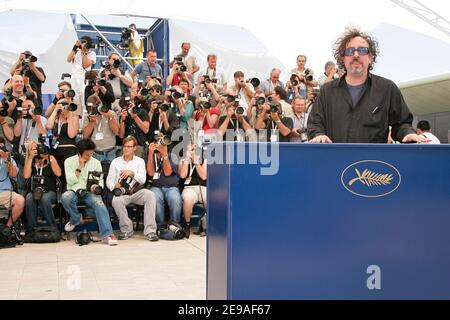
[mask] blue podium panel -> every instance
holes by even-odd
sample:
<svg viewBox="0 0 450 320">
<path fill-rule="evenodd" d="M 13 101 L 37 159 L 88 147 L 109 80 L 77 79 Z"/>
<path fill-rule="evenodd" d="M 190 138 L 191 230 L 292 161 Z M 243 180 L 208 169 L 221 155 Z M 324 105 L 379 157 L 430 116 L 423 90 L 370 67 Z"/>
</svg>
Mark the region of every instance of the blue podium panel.
<svg viewBox="0 0 450 320">
<path fill-rule="evenodd" d="M 337 145 L 279 144 L 279 169 L 276 175 L 261 175 L 261 165 L 212 164 L 208 159 L 208 215 L 207 299 L 450 299 L 450 146 L 412 145 Z M 248 154 L 257 150 L 257 145 L 242 144 L 238 145 L 229 144 L 221 146 L 214 145 L 209 148 L 225 148 L 224 157 L 235 151 L 227 160 L 236 160 L 239 148 L 245 148 L 248 163 Z"/>
</svg>

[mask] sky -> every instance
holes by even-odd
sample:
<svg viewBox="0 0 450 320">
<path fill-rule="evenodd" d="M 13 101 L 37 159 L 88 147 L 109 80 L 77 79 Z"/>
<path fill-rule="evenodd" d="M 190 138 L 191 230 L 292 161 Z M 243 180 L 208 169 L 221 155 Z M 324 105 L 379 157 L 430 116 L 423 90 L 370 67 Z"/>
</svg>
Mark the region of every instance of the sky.
<svg viewBox="0 0 450 320">
<path fill-rule="evenodd" d="M 170 6 L 162 6 L 160 2 L 151 2 L 147 0 L 73 0 L 69 1 L 63 0 L 41 0 L 37 1 L 23 0 L 0 0 L 0 10 L 11 8 L 28 9 L 52 8 L 52 10 L 69 10 L 76 8 L 89 12 L 107 10 L 114 10 L 121 13 L 130 13 L 196 20 L 200 21 L 230 24 L 240 26 L 249 30 L 279 59 L 286 68 L 290 69 L 296 66 L 296 58 L 298 54 L 305 54 L 308 58 L 307 66 L 317 70 L 322 71 L 325 62 L 332 59 L 332 46 L 334 42 L 347 26 L 351 25 L 360 27 L 369 32 L 381 23 L 386 23 L 417 31 L 443 41 L 450 44 L 450 37 L 441 32 L 410 13 L 399 7 L 390 0 L 371 1 L 367 0 L 346 0 L 332 1 L 326 0 L 304 1 L 281 0 L 273 1 L 264 0 L 256 1 L 228 0 L 223 2 L 207 0 L 188 1 L 184 0 L 170 0 Z M 450 2 L 439 0 L 419 0 L 446 18 L 450 21 Z"/>
</svg>

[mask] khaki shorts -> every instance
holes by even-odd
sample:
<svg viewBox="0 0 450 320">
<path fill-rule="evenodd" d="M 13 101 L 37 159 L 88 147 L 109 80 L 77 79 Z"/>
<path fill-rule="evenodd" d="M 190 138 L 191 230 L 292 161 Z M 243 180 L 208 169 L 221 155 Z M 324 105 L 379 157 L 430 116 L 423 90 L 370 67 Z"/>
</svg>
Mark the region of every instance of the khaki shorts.
<svg viewBox="0 0 450 320">
<path fill-rule="evenodd" d="M 13 204 L 20 195 L 14 192 L 6 191 L 1 191 L 0 194 L 0 218 L 8 218 L 8 213 L 10 206 L 10 204 Z M 11 200 L 11 196 L 12 194 L 12 198 Z M 3 209 L 8 209 L 6 210 Z"/>
<path fill-rule="evenodd" d="M 182 194 L 183 201 L 184 200 L 190 200 L 194 202 L 195 203 L 200 203 L 205 204 L 206 202 L 206 187 L 196 185 L 198 186 L 188 186 L 184 187 Z M 201 193 L 203 194 L 200 194 L 200 188 L 201 189 Z"/>
</svg>

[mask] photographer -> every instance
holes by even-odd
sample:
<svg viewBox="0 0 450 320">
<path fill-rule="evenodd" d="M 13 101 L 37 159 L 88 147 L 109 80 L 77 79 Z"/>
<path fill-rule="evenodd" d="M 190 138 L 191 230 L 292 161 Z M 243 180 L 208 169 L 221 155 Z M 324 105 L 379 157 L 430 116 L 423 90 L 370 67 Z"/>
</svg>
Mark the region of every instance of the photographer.
<svg viewBox="0 0 450 320">
<path fill-rule="evenodd" d="M 0 111 L 0 138 L 4 139 L 6 145 L 10 146 L 11 143 L 14 139 L 14 126 L 15 124 L 13 119 L 7 116 L 7 110 L 8 109 L 4 108 Z"/>
<path fill-rule="evenodd" d="M 200 68 L 199 67 L 196 60 L 196 57 L 192 55 L 189 55 L 190 47 L 191 49 L 191 44 L 188 42 L 183 42 L 181 46 L 181 52 L 178 56 L 182 58 L 182 60 L 181 60 L 187 68 L 187 72 L 189 73 L 189 79 L 191 83 L 193 83 L 195 74 L 196 73 L 198 72 Z"/>
<path fill-rule="evenodd" d="M 307 142 L 308 140 L 306 132 L 307 128 L 307 118 L 305 113 L 306 101 L 303 97 L 298 97 L 300 98 L 295 98 L 293 102 L 292 101 L 292 106 L 294 113 L 291 117 L 293 124 L 293 128 L 291 134 L 290 142 L 303 143 Z"/>
<path fill-rule="evenodd" d="M 92 157 L 96 146 L 91 140 L 80 140 L 77 145 L 78 154 L 66 159 L 64 167 L 67 180 L 67 190 L 62 196 L 62 204 L 64 208 L 70 215 L 70 220 L 65 226 L 65 230 L 69 232 L 73 231 L 77 225 L 82 224 L 82 216 L 77 207 L 80 204 L 84 204 L 94 211 L 103 242 L 111 246 L 118 244 L 112 229 L 109 213 L 98 191 L 103 188 L 103 178 L 98 175 L 102 173 L 101 163 Z M 97 177 L 95 180 L 91 177 Z"/>
<path fill-rule="evenodd" d="M 248 118 L 244 116 L 244 108 L 239 105 L 239 102 L 231 101 L 233 102 L 227 102 L 226 111 L 226 115 L 221 117 L 219 120 L 218 129 L 218 133 L 223 137 L 223 141 L 233 141 L 244 142 L 246 138 L 255 133 L 255 132 L 248 122 Z"/>
<path fill-rule="evenodd" d="M 9 82 L 9 87 L 4 93 L 4 97 L 1 101 L 2 109 L 6 109 L 7 113 L 13 120 L 15 122 L 21 117 L 21 113 L 20 109 L 22 106 L 23 101 L 28 100 L 32 101 L 36 106 L 35 94 L 28 83 L 25 83 L 24 77 L 20 75 L 14 75 Z"/>
<path fill-rule="evenodd" d="M 138 80 L 145 81 L 147 77 L 151 77 L 153 76 L 157 78 L 161 81 L 163 76 L 163 72 L 161 66 L 157 62 L 157 52 L 153 50 L 149 50 L 147 54 L 147 60 L 138 64 L 134 70 L 130 74 L 133 80 L 135 79 L 136 75 L 138 75 Z"/>
<path fill-rule="evenodd" d="M 318 79 L 318 84 L 321 88 L 324 84 L 333 80 L 339 78 L 338 70 L 335 63 L 332 61 L 328 61 L 325 65 L 324 69 L 325 73 L 321 75 Z"/>
<path fill-rule="evenodd" d="M 37 59 L 29 50 L 19 54 L 18 60 L 12 65 L 10 72 L 12 77 L 17 69 L 21 69 L 21 75 L 29 79 L 29 83 L 34 92 L 36 92 L 37 98 L 36 97 L 37 106 L 43 107 L 42 102 L 42 90 L 41 92 L 42 84 L 45 82 L 46 78 L 44 71 L 41 67 L 37 67 L 35 63 Z"/>
<path fill-rule="evenodd" d="M 196 99 L 196 111 L 194 112 L 195 128 L 194 130 L 196 134 L 200 130 L 204 130 L 205 132 L 216 129 L 219 121 L 220 113 L 219 109 L 217 107 L 217 101 L 210 97 L 200 97 Z"/>
<path fill-rule="evenodd" d="M 11 157 L 10 152 L 8 152 L 5 146 L 4 141 L 0 139 L 0 205 L 7 209 L 11 209 L 11 214 L 8 216 L 2 216 L 0 213 L 0 218 L 7 219 L 6 226 L 10 227 L 19 219 L 23 212 L 25 204 L 25 200 L 23 196 L 17 193 L 13 192 L 13 187 L 10 178 L 16 177 L 18 173 L 18 168 L 15 161 Z M 2 212 L 6 212 L 3 209 Z"/>
<path fill-rule="evenodd" d="M 119 134 L 120 127 L 117 114 L 111 110 L 106 106 L 102 105 L 99 96 L 93 95 L 87 99 L 87 109 L 89 116 L 85 118 L 83 126 L 83 139 L 90 139 L 95 143 L 96 147 L 93 157 L 105 164 L 110 164 L 116 156 L 116 138 Z"/>
<path fill-rule="evenodd" d="M 279 103 L 281 106 L 283 115 L 286 117 L 289 117 L 293 115 L 293 113 L 292 106 L 288 103 L 286 102 L 287 96 L 287 94 L 283 87 L 275 87 L 274 92 L 271 96 L 273 101 Z"/>
<path fill-rule="evenodd" d="M 255 94 L 253 85 L 249 81 L 245 81 L 245 74 L 241 71 L 236 71 L 234 74 L 234 79 L 235 83 L 230 89 L 230 93 L 240 98 L 240 106 L 244 108 L 246 115 L 248 109 L 251 104 L 251 100 Z"/>
<path fill-rule="evenodd" d="M 85 93 L 84 95 L 86 100 L 84 102 L 86 106 L 87 98 L 94 94 L 98 96 L 104 106 L 111 108 L 111 104 L 115 102 L 115 98 L 113 88 L 111 84 L 104 79 L 98 77 L 98 73 L 95 71 L 88 71 L 85 75 L 85 79 L 87 83 L 85 89 Z"/>
<path fill-rule="evenodd" d="M 317 81 L 315 80 L 314 79 L 314 71 L 311 69 L 306 69 L 305 66 L 307 61 L 307 57 L 304 55 L 299 55 L 297 58 L 297 68 L 292 69 L 291 73 L 293 74 L 297 74 L 299 77 L 301 84 L 302 89 L 305 87 L 314 87 L 318 85 Z"/>
<path fill-rule="evenodd" d="M 207 57 L 207 63 L 208 65 L 206 69 L 199 73 L 204 76 L 203 77 L 199 77 L 198 82 L 204 82 L 205 80 L 205 75 L 209 77 L 213 82 L 217 89 L 221 89 L 226 90 L 227 88 L 225 73 L 223 69 L 217 67 L 217 55 L 213 54 L 209 54 Z"/>
<path fill-rule="evenodd" d="M 38 212 L 37 201 L 42 212 L 44 220 L 51 226 L 56 228 L 57 226 L 52 208 L 52 204 L 56 204 L 56 187 L 55 176 L 60 178 L 62 171 L 55 158 L 49 154 L 49 150 L 42 142 L 39 144 L 33 141 L 28 144 L 28 150 L 23 173 L 25 179 L 31 179 L 30 188 L 26 198 L 27 234 L 37 225 L 37 218 Z"/>
<path fill-rule="evenodd" d="M 265 80 L 266 81 L 261 82 L 260 88 L 268 98 L 270 96 L 275 92 L 275 87 L 284 87 L 283 82 L 280 81 L 281 70 L 277 68 L 273 68 L 271 72 L 270 71 L 270 75 L 269 79 Z"/>
<path fill-rule="evenodd" d="M 180 82 L 182 79 L 188 81 L 189 87 L 189 89 L 192 85 L 191 86 L 191 82 L 189 79 L 190 75 L 187 71 L 187 68 L 185 64 L 181 61 L 182 59 L 183 58 L 178 56 L 174 58 L 174 59 L 171 63 L 171 70 L 166 80 L 167 87 L 172 87 L 177 86 L 181 83 Z"/>
<path fill-rule="evenodd" d="M 271 102 L 263 105 L 261 114 L 258 117 L 255 125 L 255 129 L 261 130 L 259 135 L 264 134 L 266 135 L 267 142 L 290 142 L 291 131 L 293 127 L 293 122 L 291 118 L 285 117 L 282 114 L 281 107 L 280 103 L 276 102 Z"/>
<path fill-rule="evenodd" d="M 116 53 L 109 53 L 108 60 L 103 63 L 104 68 L 100 73 L 102 78 L 106 79 L 106 82 L 110 84 L 112 87 L 115 100 L 112 107 L 113 110 L 118 110 L 119 107 L 118 103 L 121 97 L 130 95 L 130 89 L 133 83 L 133 81 L 129 75 L 126 75 L 124 70 L 121 67 L 121 63 L 120 56 Z"/>
<path fill-rule="evenodd" d="M 139 59 L 143 59 L 144 45 L 142 37 L 138 34 L 137 28 L 135 24 L 130 24 L 128 29 L 129 31 L 130 39 L 130 43 L 129 47 L 130 55 L 131 58 L 139 58 L 135 60 L 130 60 L 130 63 L 133 67 L 137 65 L 143 61 Z"/>
<path fill-rule="evenodd" d="M 289 81 L 286 84 L 287 97 L 286 102 L 288 103 L 292 103 L 292 101 L 296 98 L 302 97 L 306 98 L 307 88 L 307 87 L 302 85 L 300 78 L 297 74 L 292 74 Z"/>
<path fill-rule="evenodd" d="M 59 101 L 63 99 L 69 103 L 73 103 L 73 100 L 75 96 L 75 91 L 71 89 L 73 88 L 69 82 L 65 81 L 61 81 L 58 85 L 58 90 L 55 94 L 55 96 L 53 100 L 49 105 L 45 111 L 45 118 L 49 118 L 53 112 L 55 107 L 58 102 Z"/>
<path fill-rule="evenodd" d="M 112 205 L 119 220 L 120 229 L 119 240 L 126 240 L 133 236 L 133 225 L 128 216 L 126 206 L 130 204 L 144 205 L 144 235 L 150 241 L 157 241 L 158 237 L 156 233 L 157 229 L 155 218 L 156 205 L 156 201 L 154 193 L 145 188 L 147 175 L 145 162 L 142 158 L 135 156 L 137 142 L 134 137 L 128 137 L 123 140 L 123 156 L 113 160 L 110 167 L 106 183 L 109 190 L 113 192 L 114 196 L 112 200 Z"/>
<path fill-rule="evenodd" d="M 119 137 L 123 139 L 128 136 L 134 136 L 137 140 L 137 145 L 138 143 L 136 154 L 138 157 L 145 158 L 145 147 L 147 139 L 148 134 L 150 129 L 150 120 L 148 111 L 140 105 L 135 105 L 135 103 L 130 100 L 123 105 L 122 109 L 120 122 Z"/>
<path fill-rule="evenodd" d="M 75 112 L 77 107 L 69 98 L 65 98 L 58 101 L 52 113 L 48 119 L 46 125 L 46 130 L 52 130 L 52 141 L 51 145 L 52 149 L 52 154 L 57 160 L 59 165 L 63 170 L 64 174 L 64 161 L 68 158 L 77 154 L 76 142 L 76 138 L 79 131 L 80 123 L 78 115 Z"/>
<path fill-rule="evenodd" d="M 193 111 L 193 107 L 183 94 L 181 89 L 177 88 L 166 91 L 164 98 L 156 101 L 151 104 L 151 108 L 149 113 L 150 121 L 150 130 L 149 137 L 151 141 L 155 140 L 155 130 L 165 135 L 171 136 L 173 131 L 179 128 L 182 122 L 184 128 L 187 128 L 187 120 L 183 118 L 186 114 L 186 108 L 188 108 L 191 116 Z"/>
<path fill-rule="evenodd" d="M 95 51 L 92 51 L 93 45 L 92 39 L 88 36 L 84 36 L 77 40 L 72 49 L 69 53 L 66 61 L 72 65 L 71 78 L 71 82 L 73 90 L 75 90 L 76 94 L 75 99 L 75 103 L 78 107 L 77 112 L 78 116 L 83 114 L 84 101 L 85 81 L 85 72 L 90 71 L 96 62 L 96 55 Z"/>
<path fill-rule="evenodd" d="M 180 161 L 178 168 L 178 173 L 181 179 L 186 179 L 184 183 L 184 188 L 182 193 L 184 220 L 185 224 L 184 229 L 187 239 L 190 235 L 190 224 L 194 205 L 197 203 L 202 203 L 205 209 L 207 205 L 206 203 L 207 169 L 207 162 L 205 158 L 196 154 L 195 145 L 189 144 L 185 158 Z"/>
<path fill-rule="evenodd" d="M 170 220 L 179 224 L 181 219 L 182 201 L 179 189 L 179 178 L 177 172 L 177 165 L 173 162 L 169 153 L 167 143 L 166 144 L 161 136 L 161 141 L 149 144 L 149 148 L 147 164 L 147 172 L 150 177 L 153 177 L 153 181 L 151 191 L 155 194 L 156 200 L 156 222 L 159 229 L 165 226 L 165 212 L 164 201 L 167 202 L 169 208 Z"/>
<path fill-rule="evenodd" d="M 253 128 L 255 124 L 257 116 L 261 113 L 261 107 L 266 101 L 265 95 L 263 91 L 261 89 L 257 89 L 254 96 L 251 100 L 249 109 L 247 111 L 247 118 L 249 119 L 249 123 Z"/>
</svg>

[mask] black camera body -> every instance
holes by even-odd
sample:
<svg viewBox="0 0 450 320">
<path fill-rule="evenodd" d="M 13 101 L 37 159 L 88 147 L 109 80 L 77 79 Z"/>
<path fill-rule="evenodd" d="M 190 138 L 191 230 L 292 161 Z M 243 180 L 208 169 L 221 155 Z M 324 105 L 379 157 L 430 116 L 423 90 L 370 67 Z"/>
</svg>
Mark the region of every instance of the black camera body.
<svg viewBox="0 0 450 320">
<path fill-rule="evenodd" d="M 129 28 L 124 28 L 121 33 L 120 46 L 123 48 L 127 48 L 130 46 L 132 30 Z"/>
<path fill-rule="evenodd" d="M 63 105 L 65 110 L 72 112 L 76 111 L 78 107 L 75 103 L 70 103 L 66 101 L 62 101 L 61 104 L 62 105 Z"/>
<path fill-rule="evenodd" d="M 200 109 L 202 109 L 209 110 L 212 106 L 210 102 L 208 101 L 203 101 L 198 104 L 198 105 Z"/>
<path fill-rule="evenodd" d="M 202 83 L 203 85 L 211 83 L 217 84 L 217 79 L 213 78 L 211 79 L 209 75 L 205 75 L 203 76 L 204 80 L 203 82 L 202 80 Z"/>
<path fill-rule="evenodd" d="M 313 81 L 313 75 L 310 73 L 312 73 L 311 69 L 307 68 L 309 69 L 306 69 L 304 74 L 305 78 L 305 80 L 311 82 L 309 81 Z"/>
<path fill-rule="evenodd" d="M 136 189 L 139 189 L 139 185 L 132 177 L 128 177 L 125 179 L 119 179 L 118 184 L 119 182 L 120 186 L 121 187 L 113 189 L 113 192 L 114 196 L 118 197 L 124 195 L 131 195 L 137 191 L 139 191 Z"/>
<path fill-rule="evenodd" d="M 31 190 L 33 199 L 37 201 L 41 200 L 43 195 L 47 190 L 46 188 L 45 177 L 40 175 L 33 175 L 31 178 Z"/>
<path fill-rule="evenodd" d="M 47 137 L 43 135 L 39 135 L 38 139 L 37 150 L 37 156 L 38 158 L 42 158 L 42 155 L 48 155 L 50 154 L 50 150 L 49 149 L 45 144 Z"/>
<path fill-rule="evenodd" d="M 103 188 L 100 184 L 100 180 L 103 179 L 103 172 L 95 171 L 89 171 L 87 180 L 86 189 L 80 189 L 76 192 L 79 197 L 83 197 L 87 195 L 89 192 L 94 194 L 97 195 L 102 195 L 103 193 Z"/>
</svg>

